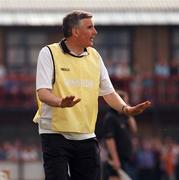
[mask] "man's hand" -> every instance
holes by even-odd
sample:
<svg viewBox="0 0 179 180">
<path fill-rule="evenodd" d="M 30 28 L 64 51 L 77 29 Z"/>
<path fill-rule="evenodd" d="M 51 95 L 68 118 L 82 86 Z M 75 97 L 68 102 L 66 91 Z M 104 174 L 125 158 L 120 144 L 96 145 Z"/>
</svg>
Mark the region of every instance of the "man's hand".
<svg viewBox="0 0 179 180">
<path fill-rule="evenodd" d="M 59 107 L 63 108 L 70 107 L 74 106 L 75 105 L 82 100 L 80 98 L 76 98 L 75 100 L 75 96 L 66 96 L 64 99 L 63 97 L 59 103 Z"/>
<path fill-rule="evenodd" d="M 151 102 L 150 101 L 146 101 L 144 102 L 139 104 L 135 106 L 130 107 L 132 106 L 126 106 L 123 108 L 123 112 L 127 115 L 131 115 L 132 116 L 137 115 L 143 112 L 143 111 L 151 106 Z"/>
</svg>

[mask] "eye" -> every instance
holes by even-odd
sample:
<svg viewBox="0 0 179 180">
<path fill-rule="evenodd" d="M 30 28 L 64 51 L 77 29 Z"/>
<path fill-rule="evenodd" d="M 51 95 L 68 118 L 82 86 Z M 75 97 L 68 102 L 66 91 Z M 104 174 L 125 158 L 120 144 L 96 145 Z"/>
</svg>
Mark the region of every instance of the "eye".
<svg viewBox="0 0 179 180">
<path fill-rule="evenodd" d="M 92 29 L 94 27 L 91 25 L 87 27 L 89 28 L 87 29 Z"/>
</svg>

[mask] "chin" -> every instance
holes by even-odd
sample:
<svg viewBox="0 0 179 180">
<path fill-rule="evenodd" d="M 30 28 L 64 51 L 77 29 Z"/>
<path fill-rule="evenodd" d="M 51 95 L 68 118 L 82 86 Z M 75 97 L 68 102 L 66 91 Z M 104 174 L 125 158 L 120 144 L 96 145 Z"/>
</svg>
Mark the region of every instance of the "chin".
<svg viewBox="0 0 179 180">
<path fill-rule="evenodd" d="M 88 44 L 87 42 L 85 47 L 92 47 L 94 43 L 93 42 L 89 42 Z"/>
<path fill-rule="evenodd" d="M 92 42 L 88 45 L 91 47 L 95 44 Z"/>
</svg>

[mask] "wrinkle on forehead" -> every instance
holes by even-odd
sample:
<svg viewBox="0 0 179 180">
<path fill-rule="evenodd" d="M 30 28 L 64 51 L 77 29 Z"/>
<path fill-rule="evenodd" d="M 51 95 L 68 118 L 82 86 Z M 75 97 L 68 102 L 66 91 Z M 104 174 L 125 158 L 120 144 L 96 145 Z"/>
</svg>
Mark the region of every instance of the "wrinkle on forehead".
<svg viewBox="0 0 179 180">
<path fill-rule="evenodd" d="M 81 20 L 80 19 L 79 26 L 87 25 L 88 26 L 92 26 L 90 25 L 94 26 L 94 22 L 92 18 L 86 18 Z"/>
</svg>

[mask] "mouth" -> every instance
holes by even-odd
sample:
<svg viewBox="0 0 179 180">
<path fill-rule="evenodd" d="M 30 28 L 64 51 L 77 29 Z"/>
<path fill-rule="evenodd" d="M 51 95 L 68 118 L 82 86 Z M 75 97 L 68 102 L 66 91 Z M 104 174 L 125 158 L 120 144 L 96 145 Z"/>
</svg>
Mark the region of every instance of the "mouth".
<svg viewBox="0 0 179 180">
<path fill-rule="evenodd" d="M 94 37 L 91 37 L 90 40 L 93 44 L 94 41 Z"/>
</svg>

